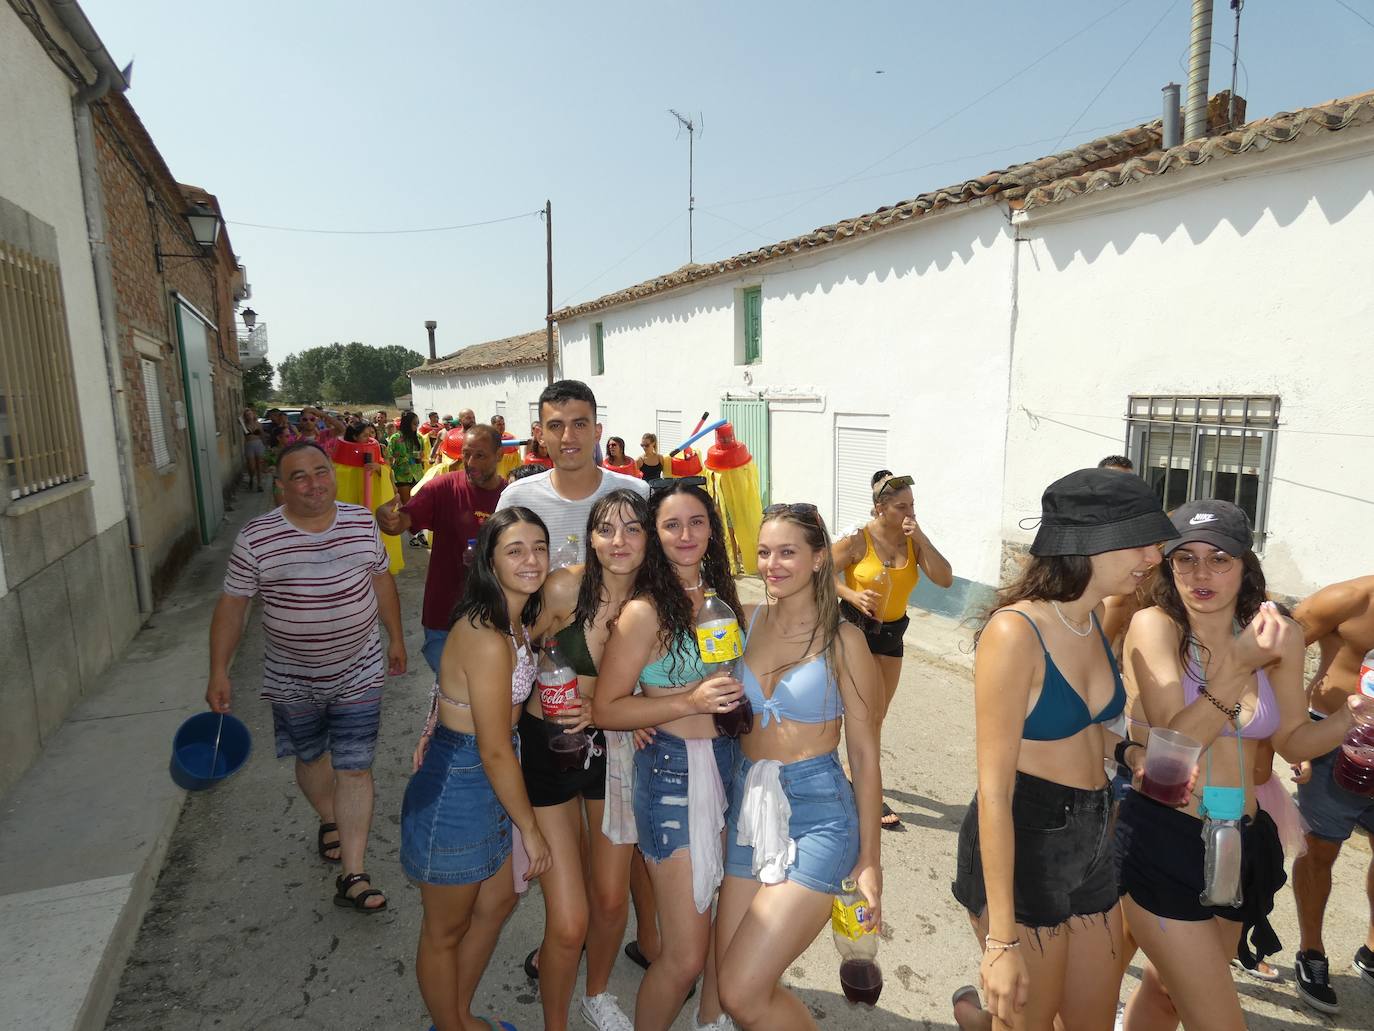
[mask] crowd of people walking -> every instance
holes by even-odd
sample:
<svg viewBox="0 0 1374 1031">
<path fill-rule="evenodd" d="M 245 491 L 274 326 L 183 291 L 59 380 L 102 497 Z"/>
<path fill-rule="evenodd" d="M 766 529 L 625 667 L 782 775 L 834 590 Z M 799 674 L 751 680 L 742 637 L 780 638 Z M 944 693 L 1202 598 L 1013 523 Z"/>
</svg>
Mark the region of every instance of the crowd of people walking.
<svg viewBox="0 0 1374 1031">
<path fill-rule="evenodd" d="M 492 1026 L 473 1011 L 503 925 L 529 881 L 541 884 L 545 930 L 523 964 L 538 984 L 545 1028 L 567 1028 L 585 954 L 585 989 L 575 1013 L 601 1031 L 665 1031 L 688 1004 L 698 1028 L 806 1028 L 818 1025 L 782 977 L 829 922 L 834 896 L 855 889 L 867 902 L 863 925 L 876 930 L 883 915 L 882 837 L 901 822 L 884 801 L 879 739 L 902 669 L 908 600 L 921 577 L 945 589 L 953 569 L 917 519 L 912 477 L 874 471 L 871 519 L 834 539 L 814 504 L 786 502 L 763 509 L 756 555 L 764 602 L 740 601 L 718 505 L 699 476 L 674 476 L 652 433 L 631 458 L 621 437 L 603 438 L 591 389 L 567 379 L 545 389 L 528 440 L 515 441 L 500 417 L 336 414 L 305 407 L 294 426 L 281 411 L 243 415 L 250 483 L 272 469 L 280 506 L 246 524 L 235 544 L 211 633 L 210 707 L 229 710 L 231 662 L 252 596 L 260 597 L 266 646 L 262 694 L 272 706 L 277 756 L 294 760 L 298 785 L 318 816 L 317 854 L 340 867 L 334 903 L 366 916 L 390 904 L 365 868 L 382 685 L 408 667 L 400 607 L 382 537 L 406 535 L 431 548 L 420 620 L 434 687 L 402 803 L 400 861 L 423 902 L 415 975 L 436 1031 Z M 1288 611 L 1270 599 L 1244 511 L 1207 498 L 1166 513 L 1154 491 L 1118 457 L 1050 484 L 1027 561 L 977 622 L 971 731 L 976 737 L 977 789 L 962 823 L 951 887 L 977 938 L 980 982 L 954 992 L 954 1019 L 961 1028 L 1087 1029 L 1244 1028 L 1232 962 L 1263 978 L 1280 945 L 1269 922 L 1291 853 L 1300 929 L 1295 971 L 1300 998 L 1323 1013 L 1337 1013 L 1321 930 L 1334 861 L 1355 827 L 1374 832 L 1374 798 L 1349 789 L 1334 769 L 1353 727 L 1374 724 L 1358 700 L 1374 647 L 1374 576 L 1327 588 Z M 392 476 L 396 495 L 373 510 L 337 501 L 331 460 L 342 442 L 378 448 L 376 475 Z M 716 617 L 739 628 L 737 661 L 719 666 L 701 643 L 698 626 Z M 646 970 L 632 1005 L 610 994 L 611 971 L 621 952 Z M 1194 745 L 1168 791 L 1156 741 Z M 1297 810 L 1272 769 L 1278 754 L 1299 779 Z M 1374 922 L 1353 963 L 1374 984 Z M 1122 978 L 1139 950 L 1141 982 L 1120 1009 Z M 1321 644 L 1317 677 L 1304 683 L 1305 644 Z"/>
</svg>

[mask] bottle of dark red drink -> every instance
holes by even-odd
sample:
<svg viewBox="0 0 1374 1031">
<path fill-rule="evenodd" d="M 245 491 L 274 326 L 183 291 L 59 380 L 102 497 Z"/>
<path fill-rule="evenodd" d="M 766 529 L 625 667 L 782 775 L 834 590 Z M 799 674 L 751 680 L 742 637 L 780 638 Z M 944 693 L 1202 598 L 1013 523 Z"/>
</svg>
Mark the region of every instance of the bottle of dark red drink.
<svg viewBox="0 0 1374 1031">
<path fill-rule="evenodd" d="M 1374 698 L 1361 694 L 1351 700 L 1354 722 L 1339 750 L 1333 770 L 1333 781 L 1344 790 L 1363 796 L 1374 796 Z"/>
<path fill-rule="evenodd" d="M 878 1001 L 883 985 L 882 971 L 877 962 L 879 936 L 876 928 L 869 930 L 863 923 L 867 916 L 868 902 L 853 879 L 845 878 L 841 883 L 841 893 L 833 898 L 831 920 L 832 940 L 841 960 L 839 973 L 843 993 L 851 1003 L 873 1006 Z"/>
<path fill-rule="evenodd" d="M 710 669 L 708 676 L 734 676 L 736 663 L 743 653 L 743 639 L 735 612 L 708 587 L 698 614 L 695 627 L 701 661 Z M 753 729 L 753 710 L 747 696 L 741 696 L 736 706 L 728 712 L 713 714 L 715 724 L 720 733 L 730 737 L 736 737 Z"/>
<path fill-rule="evenodd" d="M 560 771 L 567 772 L 582 764 L 590 743 L 585 732 L 568 733 L 555 721 L 559 716 L 575 714 L 580 711 L 581 703 L 577 674 L 563 656 L 555 638 L 549 637 L 543 642 L 537 676 L 539 685 L 541 710 L 548 727 L 549 746 L 554 755 L 555 764 Z"/>
</svg>

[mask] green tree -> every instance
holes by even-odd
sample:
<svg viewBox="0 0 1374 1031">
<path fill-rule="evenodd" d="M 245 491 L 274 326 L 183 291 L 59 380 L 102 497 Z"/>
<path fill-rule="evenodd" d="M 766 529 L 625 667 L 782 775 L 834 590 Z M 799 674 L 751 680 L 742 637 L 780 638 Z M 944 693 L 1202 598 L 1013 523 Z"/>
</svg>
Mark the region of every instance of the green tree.
<svg viewBox="0 0 1374 1031">
<path fill-rule="evenodd" d="M 243 372 L 243 384 L 245 403 L 254 404 L 268 400 L 271 396 L 275 371 L 271 363 L 264 359 L 261 363 Z"/>
<path fill-rule="evenodd" d="M 412 388 L 411 381 L 408 375 L 400 374 L 393 382 L 391 388 L 393 398 L 400 397 L 410 394 Z"/>
<path fill-rule="evenodd" d="M 283 360 L 280 367 L 282 396 L 295 401 L 308 401 L 330 395 L 326 400 L 389 404 L 394 396 L 392 389 L 397 379 L 410 369 L 421 365 L 424 359 L 420 353 L 400 346 L 372 347 L 356 341 L 346 345 L 338 343 L 311 348 Z"/>
</svg>

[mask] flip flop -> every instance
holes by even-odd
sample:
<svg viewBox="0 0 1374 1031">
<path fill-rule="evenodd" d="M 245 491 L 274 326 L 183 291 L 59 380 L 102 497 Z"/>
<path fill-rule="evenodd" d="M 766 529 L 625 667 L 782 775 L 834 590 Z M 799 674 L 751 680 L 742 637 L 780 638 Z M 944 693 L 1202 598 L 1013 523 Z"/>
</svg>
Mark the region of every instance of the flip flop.
<svg viewBox="0 0 1374 1031">
<path fill-rule="evenodd" d="M 523 968 L 526 975 L 530 980 L 538 982 L 539 978 L 539 968 L 534 962 L 535 958 L 539 952 L 539 948 L 537 947 L 527 955 L 524 961 Z"/>
<path fill-rule="evenodd" d="M 895 822 L 887 823 L 880 823 L 881 829 L 887 831 L 898 831 L 903 829 L 903 823 L 897 815 L 885 801 L 884 801 L 881 814 L 882 818 L 892 817 L 896 818 Z"/>
<path fill-rule="evenodd" d="M 1268 983 L 1277 983 L 1283 980 L 1282 972 L 1271 965 L 1266 963 L 1270 968 L 1269 973 L 1262 970 L 1258 964 L 1254 967 L 1250 967 L 1239 958 L 1234 958 L 1231 962 L 1232 967 L 1260 981 Z"/>
</svg>

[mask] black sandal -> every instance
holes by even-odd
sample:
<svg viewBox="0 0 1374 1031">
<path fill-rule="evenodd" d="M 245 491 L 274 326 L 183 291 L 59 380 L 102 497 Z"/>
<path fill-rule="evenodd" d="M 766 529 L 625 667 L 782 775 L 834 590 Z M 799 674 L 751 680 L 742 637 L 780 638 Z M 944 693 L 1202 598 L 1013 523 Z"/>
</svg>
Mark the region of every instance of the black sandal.
<svg viewBox="0 0 1374 1031">
<path fill-rule="evenodd" d="M 539 952 L 539 948 L 537 947 L 530 952 L 524 961 L 523 968 L 526 975 L 530 980 L 538 982 L 539 978 L 539 968 L 534 962 L 535 958 Z"/>
<path fill-rule="evenodd" d="M 336 879 L 336 893 L 334 897 L 334 905 L 351 909 L 368 914 L 377 913 L 387 908 L 387 901 L 384 893 L 377 889 L 370 887 L 354 896 L 348 895 L 348 890 L 358 883 L 366 881 L 370 886 L 371 880 L 366 872 L 340 876 Z M 370 898 L 376 896 L 384 899 L 379 906 L 373 907 L 363 904 Z"/>
<path fill-rule="evenodd" d="M 326 834 L 338 832 L 337 823 L 322 823 L 319 827 L 317 835 L 317 850 L 321 859 L 329 863 L 341 863 L 341 839 L 329 843 L 324 840 Z M 328 855 L 328 850 L 338 849 L 340 854 L 335 856 Z"/>
<path fill-rule="evenodd" d="M 646 971 L 650 968 L 651 963 L 643 953 L 636 938 L 627 943 L 624 947 L 623 952 L 626 957 Z M 696 983 L 694 982 L 687 996 L 688 1001 L 695 996 L 697 989 Z"/>
<path fill-rule="evenodd" d="M 899 816 L 890 807 L 886 802 L 884 801 L 881 815 L 882 821 L 892 817 L 892 822 L 880 822 L 881 830 L 890 831 L 899 831 L 904 829 L 903 824 Z"/>
</svg>

